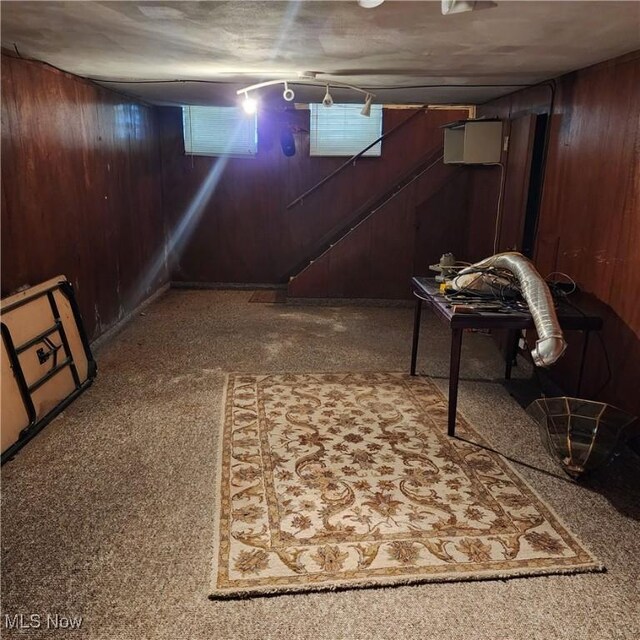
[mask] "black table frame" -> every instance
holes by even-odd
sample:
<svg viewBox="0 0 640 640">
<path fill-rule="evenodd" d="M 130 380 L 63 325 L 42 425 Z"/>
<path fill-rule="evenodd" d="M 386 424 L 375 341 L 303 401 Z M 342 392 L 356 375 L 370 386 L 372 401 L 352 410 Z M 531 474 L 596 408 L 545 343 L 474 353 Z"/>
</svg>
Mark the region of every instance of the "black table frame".
<svg viewBox="0 0 640 640">
<path fill-rule="evenodd" d="M 423 301 L 427 303 L 438 317 L 450 326 L 451 334 L 448 415 L 448 436 L 455 436 L 455 431 L 462 337 L 465 329 L 500 329 L 508 331 L 508 345 L 505 366 L 505 379 L 510 379 L 512 366 L 516 354 L 521 330 L 535 328 L 531 313 L 514 311 L 507 313 L 490 312 L 464 313 L 454 313 L 450 303 L 439 291 L 438 283 L 433 279 L 414 276 L 411 280 L 411 289 L 416 301 L 415 307 L 410 372 L 411 376 L 416 376 L 416 369 L 422 308 Z M 558 319 L 563 330 L 579 330 L 583 332 L 582 356 L 579 370 L 576 396 L 580 393 L 583 375 L 585 358 L 589 341 L 589 335 L 592 330 L 599 330 L 602 326 L 602 317 L 588 313 L 572 305 L 560 302 L 557 309 Z"/>
</svg>

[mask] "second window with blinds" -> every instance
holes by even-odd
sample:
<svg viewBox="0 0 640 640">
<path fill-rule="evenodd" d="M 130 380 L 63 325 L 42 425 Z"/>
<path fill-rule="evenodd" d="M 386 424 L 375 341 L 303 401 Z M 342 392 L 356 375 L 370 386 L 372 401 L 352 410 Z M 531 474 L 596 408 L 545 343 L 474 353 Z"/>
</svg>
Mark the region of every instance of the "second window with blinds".
<svg viewBox="0 0 640 640">
<path fill-rule="evenodd" d="M 361 115 L 362 105 L 354 104 L 336 104 L 328 108 L 320 104 L 310 104 L 310 156 L 343 156 L 350 157 L 357 154 L 382 135 L 382 105 L 372 105 L 370 117 Z M 381 156 L 381 140 L 362 155 L 366 156 Z"/>
</svg>

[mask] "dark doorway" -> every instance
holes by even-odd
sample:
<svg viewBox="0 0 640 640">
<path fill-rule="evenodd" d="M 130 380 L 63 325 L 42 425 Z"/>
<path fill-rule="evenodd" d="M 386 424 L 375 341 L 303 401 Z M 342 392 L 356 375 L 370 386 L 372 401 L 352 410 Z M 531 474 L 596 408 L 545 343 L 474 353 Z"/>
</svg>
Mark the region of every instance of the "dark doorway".
<svg viewBox="0 0 640 640">
<path fill-rule="evenodd" d="M 545 151 L 548 122 L 549 118 L 548 114 L 539 114 L 536 119 L 534 139 L 533 144 L 530 175 L 522 242 L 522 253 L 532 259 L 535 243 L 535 239 L 542 195 L 542 189 L 545 159 Z"/>
</svg>

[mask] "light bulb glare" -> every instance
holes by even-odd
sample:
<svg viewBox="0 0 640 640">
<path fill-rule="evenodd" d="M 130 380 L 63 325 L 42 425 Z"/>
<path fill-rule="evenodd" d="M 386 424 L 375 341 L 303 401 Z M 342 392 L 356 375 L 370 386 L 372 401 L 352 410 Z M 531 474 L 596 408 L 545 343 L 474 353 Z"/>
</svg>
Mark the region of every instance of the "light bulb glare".
<svg viewBox="0 0 640 640">
<path fill-rule="evenodd" d="M 256 99 L 251 97 L 246 92 L 244 100 L 242 104 L 244 110 L 246 114 L 251 115 L 256 113 L 258 104 Z"/>
</svg>

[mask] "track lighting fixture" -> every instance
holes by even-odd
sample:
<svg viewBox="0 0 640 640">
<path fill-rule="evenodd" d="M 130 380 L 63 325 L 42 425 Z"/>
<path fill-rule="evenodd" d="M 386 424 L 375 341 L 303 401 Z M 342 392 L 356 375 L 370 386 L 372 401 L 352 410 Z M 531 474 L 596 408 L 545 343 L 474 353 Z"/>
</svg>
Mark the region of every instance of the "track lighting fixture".
<svg viewBox="0 0 640 640">
<path fill-rule="evenodd" d="M 370 117 L 373 97 L 373 95 L 369 93 L 367 93 L 364 105 L 361 111 L 361 115 L 366 117 Z"/>
<path fill-rule="evenodd" d="M 284 84 L 283 99 L 286 101 L 292 102 L 295 97 L 294 91 L 288 88 L 288 84 L 285 80 Z"/>
<path fill-rule="evenodd" d="M 242 106 L 247 114 L 253 114 L 257 111 L 258 101 L 248 93 L 265 87 L 280 84 L 284 84 L 284 90 L 282 96 L 284 100 L 290 102 L 294 100 L 295 94 L 293 90 L 289 87 L 289 83 L 308 85 L 314 86 L 323 85 L 327 88 L 322 103 L 325 107 L 329 107 L 333 106 L 334 102 L 333 98 L 330 94 L 330 84 L 315 77 L 318 72 L 312 72 L 304 75 L 295 80 L 285 80 L 283 79 L 267 81 L 245 87 L 236 91 L 238 96 L 244 96 Z M 369 117 L 374 96 L 372 93 L 353 85 L 337 81 L 331 81 L 332 88 L 344 88 L 352 90 L 365 95 L 365 102 L 361 111 L 361 115 Z"/>
<path fill-rule="evenodd" d="M 329 86 L 327 83 L 326 88 L 326 92 L 322 102 L 323 106 L 327 107 L 328 108 L 332 106 L 333 106 L 334 102 L 332 97 L 330 94 L 329 90 Z"/>
</svg>

